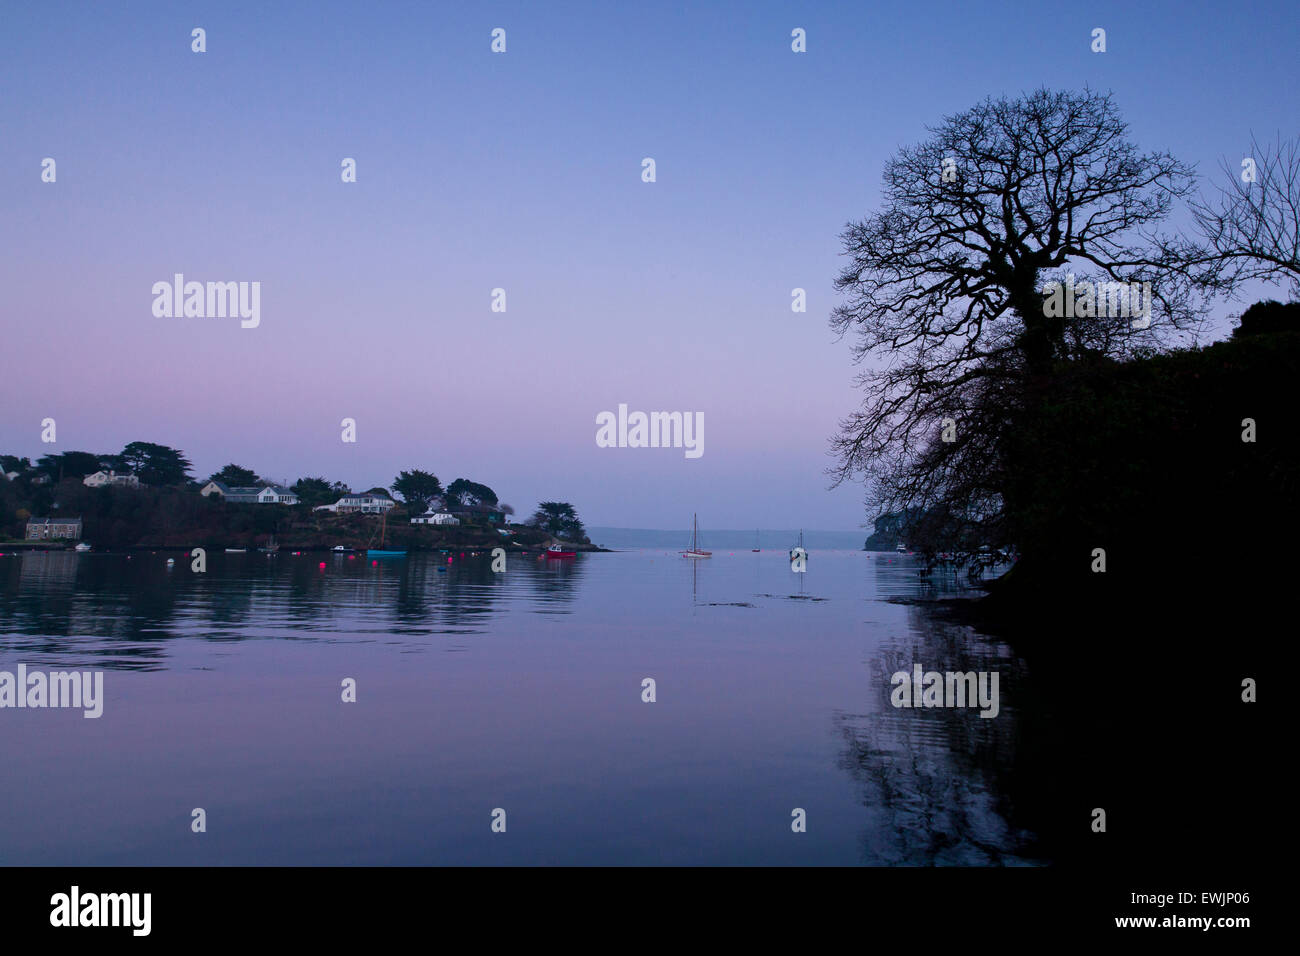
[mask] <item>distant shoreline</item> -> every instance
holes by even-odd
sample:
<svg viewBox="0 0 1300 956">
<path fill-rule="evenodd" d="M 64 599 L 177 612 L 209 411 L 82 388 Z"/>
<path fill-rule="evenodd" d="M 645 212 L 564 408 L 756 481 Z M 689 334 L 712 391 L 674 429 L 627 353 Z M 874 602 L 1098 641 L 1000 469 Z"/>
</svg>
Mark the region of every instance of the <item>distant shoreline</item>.
<svg viewBox="0 0 1300 956">
<path fill-rule="evenodd" d="M 730 550 L 749 551 L 756 547 L 763 551 L 787 551 L 799 544 L 799 527 L 771 529 L 719 529 L 707 527 L 702 518 L 699 531 L 699 541 L 703 548 L 716 551 Z M 588 538 L 612 549 L 658 549 L 681 550 L 690 546 L 691 530 L 688 519 L 681 529 L 625 528 L 593 525 L 586 528 Z M 802 532 L 806 550 L 861 550 L 868 535 L 867 530 L 831 531 L 804 528 Z"/>
</svg>

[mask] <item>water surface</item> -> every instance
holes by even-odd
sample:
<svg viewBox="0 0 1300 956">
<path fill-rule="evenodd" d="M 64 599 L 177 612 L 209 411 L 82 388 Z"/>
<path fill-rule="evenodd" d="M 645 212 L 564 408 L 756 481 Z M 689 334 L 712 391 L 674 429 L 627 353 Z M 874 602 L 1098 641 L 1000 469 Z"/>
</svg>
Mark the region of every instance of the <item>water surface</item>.
<svg viewBox="0 0 1300 956">
<path fill-rule="evenodd" d="M 421 555 L 378 562 L 325 555 L 209 554 L 206 574 L 193 573 L 183 555 L 168 570 L 165 554 L 30 553 L 0 557 L 0 669 L 104 669 L 104 716 L 90 721 L 74 710 L 0 709 L 0 863 L 41 865 L 386 864 L 567 864 L 998 865 L 1043 862 L 1042 852 L 1013 811 L 1018 731 L 1032 679 L 1004 643 L 893 600 L 934 593 L 906 557 L 858 552 L 813 552 L 805 574 L 793 574 L 784 551 L 718 551 L 710 561 L 690 562 L 664 550 L 595 554 L 560 563 L 511 554 L 505 574 L 492 574 L 488 557 Z M 896 709 L 889 704 L 890 675 L 915 663 L 934 670 L 998 670 L 1001 713 L 982 720 L 975 709 Z M 190 832 L 191 809 L 207 812 L 207 833 Z M 343 678 L 357 680 L 357 703 L 341 701 Z M 493 809 L 506 810 L 506 833 L 491 832 Z M 793 809 L 806 811 L 807 832 L 791 832 Z M 642 680 L 655 680 L 657 701 L 642 702 Z"/>
</svg>

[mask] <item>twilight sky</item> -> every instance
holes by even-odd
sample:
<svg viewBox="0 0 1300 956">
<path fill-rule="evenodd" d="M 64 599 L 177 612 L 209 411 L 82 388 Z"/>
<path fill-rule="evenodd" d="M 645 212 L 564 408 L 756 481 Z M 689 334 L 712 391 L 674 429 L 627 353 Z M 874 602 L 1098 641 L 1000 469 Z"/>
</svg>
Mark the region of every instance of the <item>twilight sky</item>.
<svg viewBox="0 0 1300 956">
<path fill-rule="evenodd" d="M 987 97 L 1046 87 L 1110 89 L 1142 148 L 1167 148 L 1211 178 L 1221 157 L 1239 164 L 1251 137 L 1295 136 L 1297 19 L 1292 1 L 1256 3 L 918 4 L 311 3 L 93 4 L 10 5 L 0 25 L 0 313 L 0 452 L 116 451 L 133 439 L 182 447 L 203 477 L 232 460 L 275 479 L 318 474 L 365 489 L 414 466 L 486 483 L 524 514 L 545 498 L 572 501 L 588 525 L 684 528 L 697 510 L 705 527 L 857 528 L 865 519 L 860 486 L 826 490 L 827 439 L 858 401 L 848 347 L 827 329 L 843 224 L 874 209 L 883 164 L 898 146 L 925 138 L 924 128 Z M 151 287 L 180 271 L 191 281 L 261 281 L 261 326 L 243 330 L 237 318 L 155 318 Z M 595 417 L 618 408 L 704 412 L 704 456 L 688 460 L 681 449 L 597 448 Z M 57 419 L 58 445 L 40 443 L 40 421 Z M 1242 304 L 1221 306 L 1215 330 L 1221 337 Z M 806 288 L 808 312 L 791 313 L 791 288 Z M 1107 53 L 1089 51 L 1092 28 L 1107 29 Z M 342 158 L 357 159 L 357 183 L 340 182 Z M 790 52 L 792 28 L 806 29 L 808 53 Z M 493 27 L 507 30 L 507 53 L 489 51 Z M 207 30 L 207 53 L 190 52 L 192 28 Z M 357 443 L 340 441 L 342 418 L 357 420 Z M 43 158 L 57 160 L 57 183 L 40 182 Z M 656 159 L 657 182 L 641 182 L 642 157 Z M 490 311 L 493 288 L 506 289 L 507 312 Z"/>
</svg>

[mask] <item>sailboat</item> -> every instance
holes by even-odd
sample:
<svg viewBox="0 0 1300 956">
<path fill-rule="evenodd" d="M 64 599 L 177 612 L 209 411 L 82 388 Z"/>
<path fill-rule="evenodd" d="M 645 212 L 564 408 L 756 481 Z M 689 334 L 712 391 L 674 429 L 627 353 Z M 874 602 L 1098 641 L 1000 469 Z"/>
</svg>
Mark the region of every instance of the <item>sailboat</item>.
<svg viewBox="0 0 1300 956">
<path fill-rule="evenodd" d="M 406 550 L 384 550 L 383 546 L 385 542 L 386 534 L 386 510 L 381 517 L 381 534 L 380 549 L 368 548 L 366 554 L 371 557 L 397 557 L 406 555 Z"/>
<path fill-rule="evenodd" d="M 755 546 L 750 550 L 754 553 L 759 553 L 761 550 L 758 545 L 759 545 L 759 532 L 756 528 Z"/>
<path fill-rule="evenodd" d="M 691 542 L 691 548 L 680 553 L 685 557 L 690 558 L 711 558 L 712 552 L 699 549 L 698 544 L 698 525 L 697 514 L 693 518 L 693 530 Z"/>
<path fill-rule="evenodd" d="M 803 537 L 803 533 L 801 528 L 797 546 L 791 549 L 789 553 L 790 558 L 793 559 L 801 554 L 806 561 L 807 553 L 804 548 Z"/>
</svg>

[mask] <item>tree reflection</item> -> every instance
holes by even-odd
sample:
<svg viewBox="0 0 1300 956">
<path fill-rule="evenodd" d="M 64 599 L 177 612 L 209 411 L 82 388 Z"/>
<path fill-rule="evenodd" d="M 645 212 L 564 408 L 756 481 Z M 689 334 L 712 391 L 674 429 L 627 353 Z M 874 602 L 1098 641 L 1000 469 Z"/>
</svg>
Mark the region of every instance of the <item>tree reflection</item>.
<svg viewBox="0 0 1300 956">
<path fill-rule="evenodd" d="M 74 660 L 105 669 L 166 669 L 167 643 L 182 636 L 218 642 L 257 639 L 331 639 L 336 635 L 389 634 L 416 641 L 436 635 L 485 633 L 513 605 L 538 614 L 570 614 L 586 571 L 583 559 L 556 563 L 525 554 L 509 554 L 506 573 L 493 573 L 491 553 L 414 554 L 399 560 L 368 560 L 361 554 L 285 553 L 207 554 L 207 572 L 195 573 L 185 552 L 135 552 L 130 555 L 29 552 L 0 559 L 0 649 L 33 661 L 40 657 L 69 666 Z"/>
<path fill-rule="evenodd" d="M 837 728 L 846 743 L 841 765 L 858 781 L 870 817 L 862 848 L 865 862 L 876 865 L 1008 865 L 1045 862 L 1036 836 L 1016 813 L 1016 775 L 1030 772 L 1021 749 L 1021 723 L 1028 718 L 1016 691 L 1026 671 L 1005 645 L 982 636 L 969 627 L 937 620 L 926 609 L 912 608 L 907 633 L 882 648 L 878 658 L 868 662 L 868 714 L 835 716 Z M 917 662 L 927 671 L 998 671 L 1000 710 L 995 718 L 980 718 L 978 708 L 919 707 L 897 708 L 891 704 L 891 676 L 898 671 L 910 672 Z"/>
</svg>

